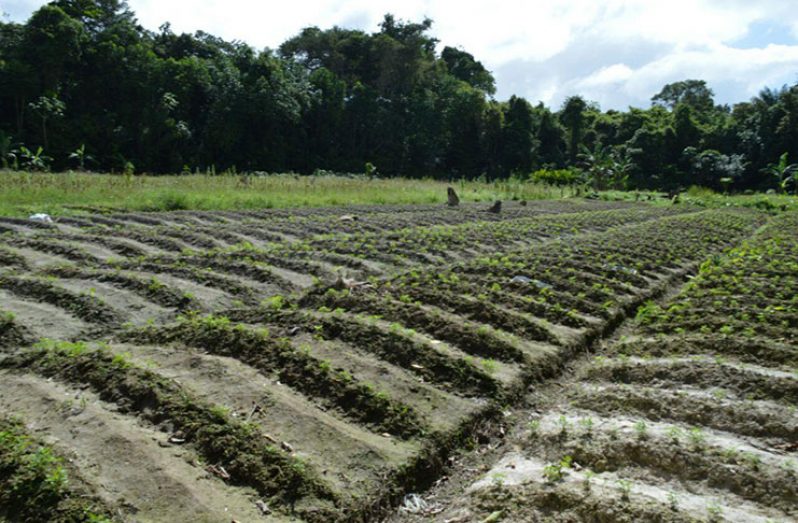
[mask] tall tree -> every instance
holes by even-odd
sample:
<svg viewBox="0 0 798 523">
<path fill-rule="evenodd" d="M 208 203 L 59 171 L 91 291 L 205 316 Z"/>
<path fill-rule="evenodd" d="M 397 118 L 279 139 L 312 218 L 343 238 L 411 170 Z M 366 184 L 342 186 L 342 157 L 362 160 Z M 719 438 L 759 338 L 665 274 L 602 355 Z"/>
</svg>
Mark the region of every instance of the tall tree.
<svg viewBox="0 0 798 523">
<path fill-rule="evenodd" d="M 566 158 L 565 152 L 567 148 L 566 135 L 565 131 L 553 113 L 540 102 L 535 110 L 538 122 L 536 136 L 537 150 L 535 160 L 538 165 L 560 168 L 564 166 Z"/>
<path fill-rule="evenodd" d="M 39 88 L 41 93 L 49 95 L 55 94 L 64 75 L 65 67 L 78 61 L 81 51 L 81 42 L 83 35 L 83 27 L 80 23 L 69 16 L 60 8 L 55 5 L 45 5 L 33 14 L 25 26 L 24 39 L 22 43 L 25 57 L 29 64 L 35 65 L 39 78 Z"/>
<path fill-rule="evenodd" d="M 533 153 L 536 146 L 536 141 L 534 135 L 532 106 L 523 98 L 512 96 L 507 103 L 504 113 L 504 125 L 502 135 L 503 150 L 502 155 L 502 164 L 505 170 L 514 173 L 531 173 L 533 162 Z"/>
<path fill-rule="evenodd" d="M 687 80 L 667 85 L 653 97 L 651 108 L 603 112 L 577 95 L 566 100 L 558 113 L 515 96 L 506 101 L 494 101 L 495 81 L 484 65 L 464 49 L 438 46 L 430 20 L 404 21 L 387 14 L 376 31 L 306 28 L 280 46 L 278 53 L 224 40 L 206 33 L 178 34 L 166 23 L 157 33 L 143 29 L 123 0 L 56 0 L 42 7 L 24 24 L 0 22 L 0 152 L 5 156 L 24 145 L 31 151 L 43 142 L 57 169 L 73 166 L 69 156 L 77 150 L 90 151 L 99 169 L 118 170 L 133 162 L 137 170 L 157 173 L 199 168 L 313 172 L 316 168 L 363 172 L 366 162 L 376 165 L 382 175 L 500 177 L 544 167 L 578 166 L 580 148 L 588 149 L 590 171 L 606 181 L 611 170 L 617 187 L 628 172 L 634 187 L 666 187 L 734 178 L 733 188 L 769 188 L 776 179 L 766 171 L 784 155 L 798 159 L 798 85 L 764 90 L 750 101 L 729 107 L 715 105 L 711 89 L 703 80 Z"/>
<path fill-rule="evenodd" d="M 660 105 L 672 110 L 679 104 L 683 104 L 688 106 L 698 113 L 708 112 L 712 110 L 714 106 L 714 92 L 709 88 L 704 80 L 689 79 L 665 85 L 659 93 L 653 96 L 651 100 L 653 105 Z"/>
<path fill-rule="evenodd" d="M 579 95 L 568 97 L 562 107 L 560 114 L 561 119 L 568 129 L 569 133 L 569 143 L 568 148 L 570 164 L 576 164 L 577 159 L 584 129 L 584 113 L 588 106 L 585 100 Z"/>
<path fill-rule="evenodd" d="M 450 74 L 474 87 L 483 91 L 489 94 L 494 94 L 496 89 L 494 79 L 490 72 L 486 70 L 482 63 L 476 60 L 473 55 L 462 50 L 447 46 L 445 46 L 441 54 L 441 58 L 446 65 Z"/>
</svg>

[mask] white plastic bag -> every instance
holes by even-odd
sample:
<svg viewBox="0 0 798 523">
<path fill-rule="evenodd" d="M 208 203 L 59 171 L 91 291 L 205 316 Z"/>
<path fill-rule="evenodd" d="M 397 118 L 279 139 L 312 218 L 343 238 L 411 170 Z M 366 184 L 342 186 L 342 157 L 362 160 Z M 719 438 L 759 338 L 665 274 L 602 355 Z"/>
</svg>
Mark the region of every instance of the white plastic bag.
<svg viewBox="0 0 798 523">
<path fill-rule="evenodd" d="M 51 217 L 47 214 L 41 213 L 30 215 L 29 220 L 42 223 L 50 224 L 54 223 Z"/>
</svg>

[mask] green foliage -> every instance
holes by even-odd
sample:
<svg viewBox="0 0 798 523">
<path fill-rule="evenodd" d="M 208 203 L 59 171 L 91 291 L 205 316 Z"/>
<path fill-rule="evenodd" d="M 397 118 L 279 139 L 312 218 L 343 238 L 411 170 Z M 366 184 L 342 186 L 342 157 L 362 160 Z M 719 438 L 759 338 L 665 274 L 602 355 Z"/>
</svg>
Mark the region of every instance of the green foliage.
<svg viewBox="0 0 798 523">
<path fill-rule="evenodd" d="M 49 148 L 49 142 L 47 132 L 47 122 L 54 119 L 63 117 L 66 107 L 65 103 L 60 100 L 55 96 L 42 96 L 27 105 L 40 118 L 42 127 L 42 137 L 45 148 Z"/>
<path fill-rule="evenodd" d="M 571 456 L 565 455 L 559 462 L 546 465 L 543 470 L 543 474 L 547 483 L 555 483 L 561 481 L 568 469 L 572 468 L 572 462 L 573 460 Z"/>
<path fill-rule="evenodd" d="M 481 359 L 481 363 L 486 372 L 490 374 L 494 374 L 498 369 L 498 361 L 491 359 Z"/>
<path fill-rule="evenodd" d="M 86 162 L 95 160 L 92 156 L 87 153 L 85 144 L 81 144 L 76 150 L 69 154 L 69 159 L 75 161 L 79 170 L 84 171 L 86 167 Z"/>
<path fill-rule="evenodd" d="M 603 191 L 609 189 L 622 190 L 627 188 L 631 166 L 630 160 L 621 154 L 619 150 L 602 146 L 599 142 L 592 151 L 583 146 L 581 152 L 578 156 L 580 164 L 585 170 L 588 184 L 596 191 Z"/>
<path fill-rule="evenodd" d="M 120 353 L 114 355 L 112 359 L 111 364 L 118 369 L 122 370 L 132 368 L 133 364 L 131 360 L 131 353 Z"/>
<path fill-rule="evenodd" d="M 529 179 L 534 182 L 560 186 L 569 185 L 575 185 L 583 182 L 584 178 L 581 171 L 571 168 L 567 169 L 540 169 L 530 174 Z"/>
<path fill-rule="evenodd" d="M 0 505 L 7 514 L 13 514 L 16 521 L 110 521 L 102 516 L 90 513 L 92 508 L 88 500 L 81 502 L 70 499 L 72 495 L 67 472 L 62 460 L 52 448 L 36 440 L 26 433 L 22 423 L 6 418 L 0 418 Z"/>
<path fill-rule="evenodd" d="M 563 104 L 560 114 L 561 119 L 568 129 L 570 137 L 568 147 L 570 159 L 572 165 L 576 163 L 579 148 L 582 143 L 582 135 L 584 131 L 585 121 L 585 112 L 587 108 L 587 102 L 580 96 L 576 95 L 567 98 Z"/>
<path fill-rule="evenodd" d="M 22 170 L 37 171 L 48 171 L 50 167 L 50 163 L 52 158 L 44 154 L 44 150 L 41 146 L 32 151 L 23 145 L 21 145 L 10 154 L 14 161 Z"/>
<path fill-rule="evenodd" d="M 648 428 L 647 424 L 642 420 L 635 422 L 634 427 L 635 432 L 637 435 L 638 439 L 645 439 L 649 436 L 647 432 Z"/>
<path fill-rule="evenodd" d="M 699 151 L 694 147 L 686 147 L 682 154 L 684 161 L 688 163 L 691 182 L 702 186 L 715 188 L 722 187 L 727 193 L 730 186 L 744 174 L 746 167 L 743 155 L 737 154 L 725 155 L 716 150 L 709 150 Z"/>
<path fill-rule="evenodd" d="M 635 317 L 636 321 L 642 324 L 650 324 L 663 315 L 661 307 L 652 301 L 648 301 L 643 305 L 639 307 Z"/>
<path fill-rule="evenodd" d="M 688 432 L 688 439 L 694 448 L 698 449 L 702 449 L 706 442 L 706 437 L 703 431 L 697 427 L 693 427 Z"/>
<path fill-rule="evenodd" d="M 262 302 L 262 305 L 271 310 L 275 311 L 279 311 L 285 308 L 287 304 L 286 299 L 281 295 L 274 295 L 267 299 Z"/>
<path fill-rule="evenodd" d="M 11 325 L 14 321 L 16 316 L 13 312 L 0 310 L 0 328 L 6 325 Z"/>
<path fill-rule="evenodd" d="M 89 350 L 89 346 L 84 342 L 71 342 L 58 340 L 42 339 L 34 347 L 43 351 L 52 351 L 66 355 L 75 358 L 84 354 Z"/>
<path fill-rule="evenodd" d="M 495 94 L 495 81 L 489 71 L 484 67 L 482 63 L 476 60 L 473 55 L 462 50 L 447 46 L 442 51 L 441 58 L 446 65 L 449 72 L 458 79 L 467 83 L 473 87 L 481 90 L 489 94 Z"/>
<path fill-rule="evenodd" d="M 764 169 L 764 172 L 771 175 L 777 179 L 779 190 L 786 195 L 788 186 L 792 183 L 796 195 L 798 195 L 798 164 L 788 164 L 788 153 L 786 152 L 780 156 L 778 164 L 773 164 Z"/>
<path fill-rule="evenodd" d="M 580 180 L 569 170 L 584 167 L 594 188 L 672 189 L 698 184 L 726 190 L 766 189 L 775 181 L 783 192 L 791 182 L 797 192 L 794 172 L 778 171 L 782 154 L 798 157 L 798 85 L 770 90 L 729 110 L 715 105 L 712 91 L 703 80 L 688 79 L 666 85 L 652 100 L 652 108 L 604 112 L 578 95 L 568 97 L 558 112 L 515 95 L 506 101 L 494 100 L 495 78 L 477 58 L 465 50 L 446 46 L 439 52 L 431 20 L 403 21 L 386 14 L 377 31 L 308 27 L 273 50 L 257 50 L 241 42 L 229 42 L 205 33 L 175 34 L 167 23 L 157 33 L 143 29 L 125 2 L 63 1 L 41 6 L 25 24 L 10 22 L 0 25 L 0 160 L 3 166 L 34 171 L 84 169 L 90 161 L 102 170 L 123 174 L 126 185 L 135 187 L 134 173 L 206 173 L 209 178 L 225 172 L 241 193 L 227 198 L 260 207 L 280 206 L 265 190 L 246 190 L 265 172 L 352 173 L 360 177 L 395 176 L 481 179 L 487 181 L 529 174 L 546 184 L 572 185 Z M 202 208 L 209 203 L 177 190 L 149 201 L 154 209 Z M 401 191 L 381 191 L 372 202 L 389 204 L 400 198 Z M 436 193 L 413 201 L 440 201 Z M 337 194 L 326 203 L 346 203 Z M 590 158 L 578 158 L 587 149 Z"/>
<path fill-rule="evenodd" d="M 665 85 L 659 93 L 652 97 L 652 103 L 661 105 L 670 109 L 675 109 L 677 105 L 684 104 L 698 111 L 707 111 L 712 109 L 714 105 L 713 98 L 714 94 L 712 90 L 708 88 L 706 82 L 702 80 L 686 80 Z"/>
<path fill-rule="evenodd" d="M 158 176 L 136 175 L 129 182 L 122 176 L 76 173 L 52 174 L 3 173 L 0 185 L 0 216 L 15 216 L 31 212 L 47 212 L 53 215 L 76 214 L 77 210 L 68 207 L 74 205 L 88 205 L 107 206 L 111 201 L 115 208 L 136 211 L 158 211 L 181 208 L 196 210 L 233 210 L 294 207 L 319 207 L 362 204 L 413 204 L 445 202 L 447 183 L 432 180 L 390 179 L 368 180 L 362 177 L 331 176 L 311 177 L 284 175 L 256 176 L 247 187 L 240 186 L 236 178 L 200 175 L 182 176 Z M 508 186 L 489 183 L 463 181 L 463 187 L 470 200 L 488 202 L 518 198 L 528 200 L 557 198 L 562 195 L 553 188 L 529 182 Z"/>
<path fill-rule="evenodd" d="M 708 521 L 712 523 L 719 522 L 724 520 L 723 515 L 723 510 L 721 505 L 717 502 L 711 502 L 707 507 Z"/>
</svg>

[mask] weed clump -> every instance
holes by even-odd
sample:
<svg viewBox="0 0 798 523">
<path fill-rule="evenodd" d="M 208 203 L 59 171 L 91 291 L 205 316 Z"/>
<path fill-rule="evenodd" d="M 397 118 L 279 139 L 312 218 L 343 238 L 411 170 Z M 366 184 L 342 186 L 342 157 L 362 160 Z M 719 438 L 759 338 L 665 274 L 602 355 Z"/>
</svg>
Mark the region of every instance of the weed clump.
<svg viewBox="0 0 798 523">
<path fill-rule="evenodd" d="M 60 523 L 92 522 L 97 523 L 111 521 L 105 517 L 106 510 L 99 502 L 84 494 L 72 491 L 63 459 L 57 455 L 53 449 L 36 440 L 26 433 L 24 426 L 18 421 L 6 418 L 0 418 L 0 519 L 9 518 L 9 521 L 46 521 Z"/>
</svg>

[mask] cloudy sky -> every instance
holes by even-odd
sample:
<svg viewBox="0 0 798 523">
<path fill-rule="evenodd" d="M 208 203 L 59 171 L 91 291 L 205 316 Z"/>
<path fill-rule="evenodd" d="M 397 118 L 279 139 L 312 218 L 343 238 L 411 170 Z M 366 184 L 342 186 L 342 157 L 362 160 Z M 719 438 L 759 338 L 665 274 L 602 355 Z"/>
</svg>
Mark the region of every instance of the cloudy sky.
<svg viewBox="0 0 798 523">
<path fill-rule="evenodd" d="M 706 79 L 720 104 L 747 100 L 765 86 L 777 87 L 798 82 L 798 0 L 494 0 L 487 2 L 465 2 L 461 0 L 404 0 L 400 2 L 380 0 L 296 0 L 282 1 L 222 0 L 128 0 L 142 25 L 154 30 L 168 20 L 175 32 L 191 32 L 201 29 L 228 39 L 244 41 L 258 48 L 275 47 L 304 27 L 314 25 L 325 28 L 335 25 L 374 31 L 386 11 L 406 20 L 420 20 L 426 15 L 434 20 L 433 33 L 444 45 L 461 47 L 475 55 L 495 74 L 499 100 L 516 94 L 557 107 L 570 94 L 581 94 L 605 108 L 648 107 L 650 98 L 667 83 L 688 78 Z M 0 0 L 0 8 L 8 20 L 23 21 L 45 1 L 31 0 Z"/>
</svg>

